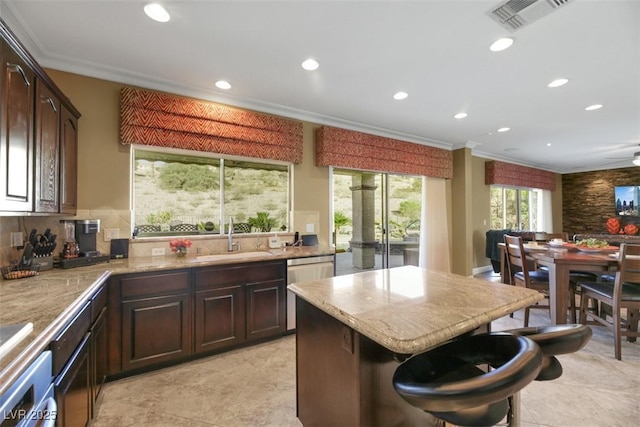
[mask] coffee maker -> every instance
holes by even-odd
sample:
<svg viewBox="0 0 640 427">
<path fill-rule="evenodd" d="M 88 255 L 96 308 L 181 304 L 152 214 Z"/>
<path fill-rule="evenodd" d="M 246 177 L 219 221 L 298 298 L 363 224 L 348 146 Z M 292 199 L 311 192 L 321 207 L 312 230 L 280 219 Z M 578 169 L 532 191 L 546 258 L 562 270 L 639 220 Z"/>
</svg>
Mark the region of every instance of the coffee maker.
<svg viewBox="0 0 640 427">
<path fill-rule="evenodd" d="M 75 220 L 75 240 L 78 244 L 79 248 L 79 257 L 95 257 L 100 255 L 100 253 L 96 248 L 97 235 L 100 231 L 100 220 L 96 219 L 91 220 Z"/>
</svg>

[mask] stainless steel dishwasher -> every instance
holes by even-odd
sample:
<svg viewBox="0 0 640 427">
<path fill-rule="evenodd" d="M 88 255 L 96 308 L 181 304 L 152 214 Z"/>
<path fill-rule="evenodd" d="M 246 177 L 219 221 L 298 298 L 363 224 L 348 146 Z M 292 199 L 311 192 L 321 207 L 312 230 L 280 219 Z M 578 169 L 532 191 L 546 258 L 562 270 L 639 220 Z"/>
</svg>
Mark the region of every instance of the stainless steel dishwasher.
<svg viewBox="0 0 640 427">
<path fill-rule="evenodd" d="M 334 276 L 334 255 L 324 255 L 322 256 L 316 256 L 300 258 L 295 258 L 287 260 L 287 284 L 302 282 L 332 277 Z M 296 296 L 291 291 L 287 291 L 287 332 L 295 330 L 296 326 L 296 304 L 295 300 Z"/>
</svg>

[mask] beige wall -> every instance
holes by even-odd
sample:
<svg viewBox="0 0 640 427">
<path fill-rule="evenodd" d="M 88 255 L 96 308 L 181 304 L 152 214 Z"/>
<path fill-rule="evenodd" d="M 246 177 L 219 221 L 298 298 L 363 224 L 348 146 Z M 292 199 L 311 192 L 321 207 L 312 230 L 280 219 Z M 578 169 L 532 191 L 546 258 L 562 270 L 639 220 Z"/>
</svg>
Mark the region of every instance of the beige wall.
<svg viewBox="0 0 640 427">
<path fill-rule="evenodd" d="M 78 209 L 82 211 L 128 211 L 130 207 L 130 165 L 129 146 L 124 146 L 119 143 L 119 94 L 123 85 L 93 78 L 52 70 L 46 71 L 82 114 L 79 123 L 79 130 Z M 307 226 L 312 225 L 322 244 L 328 244 L 329 228 L 329 171 L 327 167 L 315 167 L 315 129 L 319 126 L 309 123 L 303 123 L 303 163 L 294 166 L 294 200 L 293 231 L 298 231 L 302 234 L 307 234 Z"/>
<path fill-rule="evenodd" d="M 46 70 L 54 81 L 82 114 L 79 122 L 78 217 L 103 219 L 103 227 L 120 227 L 121 237 L 129 237 L 130 223 L 130 170 L 129 147 L 119 144 L 119 94 L 122 84 L 54 70 Z M 451 242 L 452 271 L 469 276 L 476 269 L 489 266 L 489 262 L 484 256 L 484 236 L 489 227 L 489 187 L 484 184 L 484 159 L 473 157 L 469 148 L 454 151 L 454 178 L 447 181 L 447 206 L 451 206 L 447 226 L 450 230 Z M 305 234 L 308 225 L 313 224 L 314 232 L 318 234 L 321 243 L 328 243 L 330 234 L 329 199 L 329 168 L 315 166 L 315 130 L 319 125 L 311 123 L 303 123 L 303 162 L 294 167 L 294 195 L 293 230 Z M 9 231 L 28 230 L 33 227 L 39 230 L 49 227 L 55 231 L 61 217 L 5 217 L 0 220 L 0 254 L 3 264 L 19 255 L 17 251 L 9 247 Z M 558 189 L 553 196 L 553 218 L 556 231 L 562 228 L 562 212 L 561 177 L 558 175 Z M 99 239 L 98 249 L 108 253 L 108 244 Z M 141 249 L 133 248 L 132 253 L 143 256 L 150 248 Z"/>
<path fill-rule="evenodd" d="M 473 256 L 472 267 L 476 268 L 490 265 L 489 261 L 485 256 L 486 233 L 490 227 L 490 186 L 485 185 L 485 165 L 486 159 L 473 157 L 472 162 L 472 210 Z"/>
<path fill-rule="evenodd" d="M 119 95 L 122 85 L 115 83 L 83 76 L 51 70 L 46 70 L 51 78 L 69 98 L 82 115 L 79 121 L 78 168 L 78 208 L 84 210 L 110 209 L 115 210 L 130 210 L 130 182 L 129 147 L 119 144 Z"/>
</svg>

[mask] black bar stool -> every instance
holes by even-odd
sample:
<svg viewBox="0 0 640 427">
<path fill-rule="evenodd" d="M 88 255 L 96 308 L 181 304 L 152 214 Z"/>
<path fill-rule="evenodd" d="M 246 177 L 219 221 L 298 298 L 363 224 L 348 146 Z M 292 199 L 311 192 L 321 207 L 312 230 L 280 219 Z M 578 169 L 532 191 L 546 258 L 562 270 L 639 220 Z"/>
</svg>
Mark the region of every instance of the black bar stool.
<svg viewBox="0 0 640 427">
<path fill-rule="evenodd" d="M 461 426 L 491 426 L 503 419 L 510 410 L 508 397 L 517 393 L 539 375 L 544 357 L 540 346 L 525 336 L 508 333 L 493 333 L 462 337 L 444 344 L 434 349 L 412 357 L 397 367 L 393 377 L 393 384 L 396 391 L 406 402 L 434 415 L 444 421 Z M 486 372 L 482 365 L 488 365 L 494 368 Z"/>
<path fill-rule="evenodd" d="M 573 353 L 578 351 L 584 347 L 589 341 L 592 335 L 592 331 L 588 326 L 579 324 L 568 324 L 566 325 L 555 325 L 536 327 L 521 328 L 505 331 L 501 331 L 517 335 L 524 336 L 532 340 L 541 347 L 544 357 L 542 368 L 540 373 L 536 379 L 538 381 L 544 381 L 556 379 L 562 375 L 562 366 L 555 356 L 557 355 Z"/>
</svg>

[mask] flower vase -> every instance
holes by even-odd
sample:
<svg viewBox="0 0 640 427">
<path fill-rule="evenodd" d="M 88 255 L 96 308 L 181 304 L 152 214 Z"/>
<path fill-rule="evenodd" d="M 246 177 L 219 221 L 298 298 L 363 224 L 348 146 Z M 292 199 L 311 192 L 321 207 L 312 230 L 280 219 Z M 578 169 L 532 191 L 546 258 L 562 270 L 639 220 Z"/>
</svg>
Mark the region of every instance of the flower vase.
<svg viewBox="0 0 640 427">
<path fill-rule="evenodd" d="M 186 248 L 178 248 L 176 251 L 176 255 L 178 258 L 185 257 L 187 253 Z"/>
</svg>

